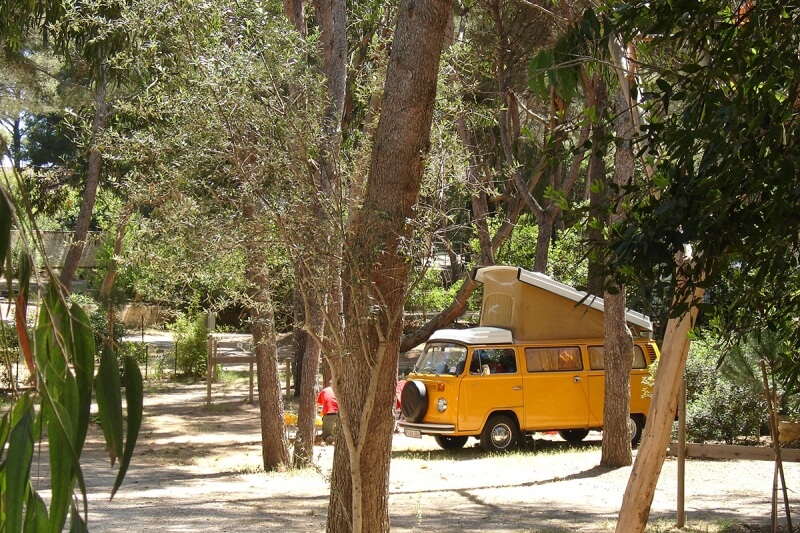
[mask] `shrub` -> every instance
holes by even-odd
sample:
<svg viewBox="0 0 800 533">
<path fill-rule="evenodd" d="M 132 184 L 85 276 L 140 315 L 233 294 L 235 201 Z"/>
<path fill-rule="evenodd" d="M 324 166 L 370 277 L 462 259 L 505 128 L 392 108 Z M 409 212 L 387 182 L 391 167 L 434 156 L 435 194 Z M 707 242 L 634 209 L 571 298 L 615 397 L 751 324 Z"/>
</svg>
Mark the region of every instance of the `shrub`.
<svg viewBox="0 0 800 533">
<path fill-rule="evenodd" d="M 767 419 L 764 397 L 751 384 L 725 376 L 719 366 L 720 355 L 713 338 L 707 335 L 692 343 L 686 366 L 687 392 L 686 418 L 687 438 L 693 442 L 720 441 L 730 444 L 737 442 L 743 437 L 757 437 L 761 427 Z"/>
<path fill-rule="evenodd" d="M 205 375 L 207 364 L 207 339 L 208 333 L 206 316 L 202 314 L 189 315 L 180 313 L 173 324 L 168 327 L 173 335 L 177 368 L 179 373 L 189 377 L 200 377 Z"/>
<path fill-rule="evenodd" d="M 442 273 L 439 269 L 430 268 L 425 272 L 424 276 L 414 288 L 406 302 L 405 307 L 406 311 L 411 312 L 421 312 L 425 315 L 438 313 L 452 303 L 458 291 L 463 283 L 463 279 L 457 281 L 448 288 L 443 288 Z"/>
</svg>

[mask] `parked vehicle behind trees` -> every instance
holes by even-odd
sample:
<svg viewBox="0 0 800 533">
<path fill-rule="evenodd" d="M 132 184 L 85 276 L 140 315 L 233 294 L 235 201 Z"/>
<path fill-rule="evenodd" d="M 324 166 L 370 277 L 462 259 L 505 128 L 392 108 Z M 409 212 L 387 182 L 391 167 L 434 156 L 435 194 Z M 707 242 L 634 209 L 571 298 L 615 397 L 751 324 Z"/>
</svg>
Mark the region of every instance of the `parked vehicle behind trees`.
<svg viewBox="0 0 800 533">
<path fill-rule="evenodd" d="M 485 451 L 506 451 L 516 446 L 526 433 L 555 430 L 566 440 L 579 443 L 591 429 L 602 429 L 605 386 L 605 371 L 602 327 L 603 301 L 559 283 L 541 274 L 510 267 L 492 267 L 477 271 L 476 279 L 486 282 L 480 326 L 462 330 L 439 330 L 431 336 L 402 393 L 403 420 L 399 424 L 407 436 L 433 435 L 442 449 L 462 448 L 470 436 L 478 438 Z M 652 327 L 648 317 L 629 311 L 626 316 L 630 329 L 635 332 L 631 385 L 629 426 L 632 445 L 639 443 L 649 407 L 647 379 L 650 365 L 660 357 L 658 347 L 651 337 Z"/>
</svg>

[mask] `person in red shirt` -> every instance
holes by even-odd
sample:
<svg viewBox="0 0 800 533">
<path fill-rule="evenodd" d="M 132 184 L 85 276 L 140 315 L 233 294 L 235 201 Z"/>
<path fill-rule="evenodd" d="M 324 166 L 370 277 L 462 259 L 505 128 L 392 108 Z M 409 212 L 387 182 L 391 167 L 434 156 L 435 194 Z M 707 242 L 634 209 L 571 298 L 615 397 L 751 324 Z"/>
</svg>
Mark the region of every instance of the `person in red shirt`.
<svg viewBox="0 0 800 533">
<path fill-rule="evenodd" d="M 322 389 L 319 394 L 316 403 L 322 407 L 321 413 L 323 421 L 322 424 L 321 438 L 328 444 L 332 444 L 334 439 L 334 435 L 338 418 L 338 403 L 332 388 L 329 386 Z"/>
</svg>

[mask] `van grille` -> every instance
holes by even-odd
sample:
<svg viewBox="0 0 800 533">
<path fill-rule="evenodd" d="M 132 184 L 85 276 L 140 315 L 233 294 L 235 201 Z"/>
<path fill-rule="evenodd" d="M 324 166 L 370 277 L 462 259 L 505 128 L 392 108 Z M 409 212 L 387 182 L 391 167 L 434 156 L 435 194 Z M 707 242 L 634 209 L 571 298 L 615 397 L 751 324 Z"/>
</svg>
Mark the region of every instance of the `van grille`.
<svg viewBox="0 0 800 533">
<path fill-rule="evenodd" d="M 656 360 L 656 353 L 654 348 L 652 344 L 646 344 L 645 347 L 646 355 L 647 353 L 648 364 L 653 364 Z"/>
</svg>

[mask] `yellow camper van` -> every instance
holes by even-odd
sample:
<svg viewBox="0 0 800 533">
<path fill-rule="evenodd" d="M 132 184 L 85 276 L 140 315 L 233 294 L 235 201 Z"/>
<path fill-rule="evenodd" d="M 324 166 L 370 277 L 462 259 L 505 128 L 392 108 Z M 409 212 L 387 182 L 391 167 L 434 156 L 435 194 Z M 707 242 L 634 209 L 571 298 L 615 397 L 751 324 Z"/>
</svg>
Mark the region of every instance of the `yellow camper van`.
<svg viewBox="0 0 800 533">
<path fill-rule="evenodd" d="M 479 439 L 483 450 L 504 451 L 516 446 L 525 434 L 543 431 L 558 431 L 562 438 L 571 442 L 581 441 L 591 429 L 602 429 L 604 395 L 603 302 L 541 274 L 514 267 L 499 266 L 479 269 L 473 275 L 477 281 L 484 283 L 484 295 L 479 326 L 474 328 L 438 330 L 431 336 L 408 379 L 401 396 L 403 419 L 399 425 L 408 437 L 432 435 L 443 449 L 462 448 L 470 436 Z M 632 444 L 639 443 L 650 402 L 644 381 L 649 367 L 659 356 L 658 348 L 651 338 L 652 326 L 650 320 L 640 313 L 626 312 L 628 326 L 634 335 L 634 354 L 631 375 L 630 427 Z"/>
</svg>

